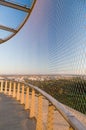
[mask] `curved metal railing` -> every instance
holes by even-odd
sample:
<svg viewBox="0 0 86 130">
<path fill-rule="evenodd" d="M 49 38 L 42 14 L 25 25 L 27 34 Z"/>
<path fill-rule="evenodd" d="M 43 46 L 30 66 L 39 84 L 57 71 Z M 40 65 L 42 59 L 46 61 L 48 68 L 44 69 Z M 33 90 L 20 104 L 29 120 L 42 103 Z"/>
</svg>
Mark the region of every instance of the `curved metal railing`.
<svg viewBox="0 0 86 130">
<path fill-rule="evenodd" d="M 58 129 L 59 130 L 59 128 L 55 128 L 53 122 L 54 122 L 54 113 L 55 111 L 58 111 L 58 112 L 64 119 L 69 124 L 67 125 L 66 129 L 69 129 L 69 130 L 86 130 L 86 127 L 71 113 L 65 108 L 63 104 L 62 104 L 55 99 L 54 98 L 39 88 L 37 87 L 27 83 L 24 83 L 24 82 L 18 82 L 18 81 L 14 81 L 14 80 L 0 80 L 0 92 L 3 92 L 4 94 L 8 94 L 9 96 L 12 96 L 13 98 L 16 98 L 16 100 L 19 100 L 21 104 L 24 104 L 25 105 L 25 110 L 29 109 L 30 110 L 30 118 L 32 118 L 35 117 L 36 120 L 37 122 L 37 124 L 36 124 L 36 130 L 44 130 L 45 129 L 45 130 L 54 130 L 55 129 L 57 130 Z M 47 110 L 47 114 L 46 113 L 47 121 L 46 121 L 46 127 L 45 128 L 43 127 L 43 111 L 45 110 L 43 109 L 43 101 L 45 102 L 46 99 L 48 103 L 47 103 L 47 107 L 45 108 Z M 35 111 L 37 109 L 36 113 L 37 113 L 37 117 L 35 113 Z M 36 107 L 35 107 L 35 103 L 36 103 Z M 57 120 L 55 120 L 58 123 Z M 63 127 L 62 127 L 62 130 L 63 130 Z M 45 104 L 46 105 L 46 103 Z M 61 130 L 61 128 L 60 129 Z M 47 109 L 46 108 L 47 108 Z M 58 116 L 58 115 L 57 115 Z M 60 120 L 60 119 L 59 120 Z"/>
</svg>

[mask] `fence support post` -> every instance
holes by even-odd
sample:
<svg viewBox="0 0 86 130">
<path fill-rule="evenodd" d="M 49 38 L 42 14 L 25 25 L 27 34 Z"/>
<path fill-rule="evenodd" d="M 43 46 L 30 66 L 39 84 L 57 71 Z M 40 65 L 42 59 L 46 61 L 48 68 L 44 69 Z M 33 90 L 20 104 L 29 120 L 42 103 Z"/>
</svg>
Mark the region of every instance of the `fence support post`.
<svg viewBox="0 0 86 130">
<path fill-rule="evenodd" d="M 48 114 L 47 125 L 47 130 L 53 130 L 53 122 L 54 110 L 54 106 L 49 102 L 48 110 Z"/>
<path fill-rule="evenodd" d="M 24 104 L 24 83 L 22 86 L 21 98 L 21 104 Z"/>
<path fill-rule="evenodd" d="M 1 92 L 3 92 L 3 80 L 1 80 Z"/>
<path fill-rule="evenodd" d="M 35 111 L 34 113 L 35 109 L 34 111 L 35 107 L 34 109 L 35 105 L 35 91 L 36 90 L 32 89 L 32 96 L 31 103 L 30 114 L 30 118 L 33 118 L 35 115 Z"/>
<path fill-rule="evenodd" d="M 20 98 L 20 83 L 18 83 L 17 95 L 17 99 L 19 102 Z"/>
<path fill-rule="evenodd" d="M 43 110 L 42 106 L 42 102 L 43 98 L 41 94 L 39 94 L 38 99 L 38 110 L 37 121 L 36 130 L 43 130 L 43 123 L 42 118 L 43 120 L 42 114 L 43 116 L 43 112 L 42 108 Z"/>
<path fill-rule="evenodd" d="M 11 95 L 12 83 L 10 80 L 9 91 L 9 95 Z"/>
<path fill-rule="evenodd" d="M 26 92 L 25 105 L 25 110 L 29 109 L 29 87 L 26 88 Z"/>
<path fill-rule="evenodd" d="M 13 96 L 15 99 L 16 95 L 16 82 L 14 82 L 13 91 Z"/>
<path fill-rule="evenodd" d="M 4 92 L 6 95 L 7 91 L 7 80 L 5 83 L 5 92 Z"/>
</svg>

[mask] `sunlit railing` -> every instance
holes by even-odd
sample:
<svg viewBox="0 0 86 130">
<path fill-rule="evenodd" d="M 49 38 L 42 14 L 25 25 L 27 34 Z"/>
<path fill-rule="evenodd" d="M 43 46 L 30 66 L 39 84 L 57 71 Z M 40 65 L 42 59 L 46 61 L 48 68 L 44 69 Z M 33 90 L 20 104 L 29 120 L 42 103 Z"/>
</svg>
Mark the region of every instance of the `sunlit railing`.
<svg viewBox="0 0 86 130">
<path fill-rule="evenodd" d="M 0 92 L 5 94 L 11 96 L 17 100 L 20 101 L 20 104 L 24 104 L 25 110 L 31 110 L 29 111 L 30 115 L 29 114 L 30 118 L 35 118 L 36 120 L 36 130 L 65 130 L 63 129 L 72 130 L 86 130 L 86 127 L 71 113 L 59 102 L 56 100 L 51 96 L 42 90 L 37 87 L 30 84 L 29 84 L 22 82 L 15 81 L 11 80 L 0 80 Z M 57 125 L 59 120 L 60 120 L 59 116 L 58 115 L 59 115 L 64 119 L 67 124 L 63 125 L 62 128 L 60 128 L 57 126 L 57 129 L 54 125 L 54 121 L 55 121 Z M 56 116 L 56 112 L 58 112 L 58 113 Z M 56 117 L 59 118 L 59 119 L 56 119 Z M 46 109 L 46 114 L 45 112 Z M 63 123 L 63 120 L 62 121 Z"/>
</svg>

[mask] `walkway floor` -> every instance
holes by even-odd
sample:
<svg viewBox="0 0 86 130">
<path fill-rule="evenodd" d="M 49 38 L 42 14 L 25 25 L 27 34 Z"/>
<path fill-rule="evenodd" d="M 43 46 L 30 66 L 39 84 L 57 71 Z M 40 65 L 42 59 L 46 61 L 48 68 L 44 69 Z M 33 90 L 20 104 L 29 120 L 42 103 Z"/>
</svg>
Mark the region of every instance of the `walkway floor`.
<svg viewBox="0 0 86 130">
<path fill-rule="evenodd" d="M 29 116 L 29 112 L 24 110 L 24 106 L 23 105 L 19 105 L 21 104 L 13 98 L 3 94 L 0 94 L 0 130 L 36 130 L 36 121 L 34 119 L 30 119 Z M 54 111 L 54 130 L 69 130 L 69 125 L 60 114 L 58 111 Z M 46 128 L 47 116 L 48 112 L 47 114 L 48 108 L 48 101 L 44 99 L 43 102 L 43 130 L 47 129 Z M 74 110 L 73 109 L 66 106 L 63 107 L 65 107 L 70 111 L 72 112 L 74 116 L 76 116 L 85 126 L 86 122 L 86 117 L 85 115 L 78 112 Z M 35 100 L 36 101 L 35 104 L 35 114 L 37 115 L 35 115 L 37 118 L 38 104 L 37 106 L 38 100 L 37 96 Z M 31 95 L 30 98 L 31 99 Z M 31 104 L 31 100 L 30 101 Z"/>
<path fill-rule="evenodd" d="M 0 94 L 0 130 L 35 130 L 36 124 L 34 119 L 29 119 L 29 114 L 27 113 L 30 113 L 24 110 L 24 106 L 19 104 L 19 102 L 18 102 L 14 99 L 10 97 L 3 94 Z"/>
</svg>

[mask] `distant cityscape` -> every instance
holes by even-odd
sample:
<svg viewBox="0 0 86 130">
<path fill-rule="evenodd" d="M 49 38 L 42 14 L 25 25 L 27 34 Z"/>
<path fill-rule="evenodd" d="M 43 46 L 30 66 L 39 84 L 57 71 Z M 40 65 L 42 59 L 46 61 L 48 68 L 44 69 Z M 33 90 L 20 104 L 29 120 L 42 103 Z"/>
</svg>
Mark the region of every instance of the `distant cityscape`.
<svg viewBox="0 0 86 130">
<path fill-rule="evenodd" d="M 79 77 L 85 80 L 86 80 L 86 76 L 84 75 L 72 75 L 66 74 L 68 75 L 64 74 L 66 75 L 63 74 L 59 75 L 61 74 L 55 75 L 39 75 L 33 74 L 35 75 L 0 75 L 0 79 L 10 79 L 18 81 L 25 81 L 25 79 L 31 80 L 34 81 L 43 81 L 48 80 L 46 81 L 50 80 L 54 80 L 65 79 L 71 79 L 77 77 Z"/>
</svg>

